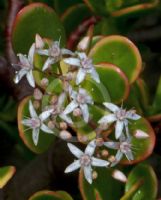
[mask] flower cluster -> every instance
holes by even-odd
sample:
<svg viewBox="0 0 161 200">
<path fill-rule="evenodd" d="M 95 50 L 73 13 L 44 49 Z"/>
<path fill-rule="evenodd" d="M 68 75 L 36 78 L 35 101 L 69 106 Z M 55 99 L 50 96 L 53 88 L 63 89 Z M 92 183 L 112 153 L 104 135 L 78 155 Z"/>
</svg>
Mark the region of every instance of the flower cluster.
<svg viewBox="0 0 161 200">
<path fill-rule="evenodd" d="M 27 56 L 22 54 L 18 54 L 19 60 L 19 64 L 12 64 L 17 69 L 15 77 L 15 83 L 18 84 L 25 75 L 30 85 L 30 86 L 34 88 L 33 98 L 29 100 L 29 112 L 30 116 L 22 120 L 22 124 L 28 128 L 26 130 L 32 130 L 32 137 L 34 145 L 38 145 L 40 131 L 58 136 L 64 140 L 71 141 L 80 141 L 80 139 L 73 136 L 69 130 L 74 129 L 75 119 L 81 120 L 91 128 L 92 118 L 90 114 L 90 108 L 96 104 L 93 97 L 88 89 L 83 87 L 83 82 L 87 80 L 87 76 L 94 80 L 97 86 L 100 82 L 99 75 L 91 59 L 83 52 L 73 52 L 65 48 L 61 48 L 60 41 L 53 41 L 45 40 L 37 34 Z M 102 102 L 106 109 L 103 109 L 104 113 L 97 122 L 94 123 L 95 127 L 92 126 L 95 136 L 90 142 L 87 137 L 86 143 L 87 145 L 84 152 L 71 143 L 67 143 L 70 151 L 77 159 L 65 169 L 65 173 L 71 172 L 79 168 L 83 169 L 85 179 L 91 184 L 93 179 L 92 174 L 92 167 L 112 167 L 119 163 L 124 156 L 130 161 L 134 160 L 135 156 L 133 152 L 133 146 L 132 141 L 133 137 L 141 139 L 146 139 L 149 135 L 142 130 L 137 130 L 133 136 L 130 132 L 129 124 L 141 118 L 136 112 L 135 110 L 125 110 L 121 105 L 121 107 L 109 102 Z M 110 136 L 106 138 L 101 137 L 102 133 L 110 128 L 114 129 L 115 139 L 116 141 L 111 140 Z M 112 174 L 117 180 L 122 178 L 125 182 L 126 178 L 119 170 Z M 35 65 L 35 59 L 37 59 L 41 57 L 43 61 L 43 65 L 37 68 Z M 41 81 L 37 82 L 34 71 L 38 71 L 43 77 Z M 102 156 L 98 153 L 100 145 L 102 149 L 102 155 L 105 159 L 96 158 Z M 115 155 L 110 154 L 111 150 L 116 151 Z M 56 79 L 59 83 L 56 87 Z M 63 68 L 65 65 L 65 71 Z M 60 89 L 57 91 L 57 87 Z"/>
</svg>

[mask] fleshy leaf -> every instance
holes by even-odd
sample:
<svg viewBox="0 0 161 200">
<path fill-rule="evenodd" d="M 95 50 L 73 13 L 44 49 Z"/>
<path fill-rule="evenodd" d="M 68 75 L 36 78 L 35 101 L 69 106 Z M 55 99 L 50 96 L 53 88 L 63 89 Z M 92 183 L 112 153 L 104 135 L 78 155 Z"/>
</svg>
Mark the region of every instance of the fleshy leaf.
<svg viewBox="0 0 161 200">
<path fill-rule="evenodd" d="M 52 8 L 51 8 L 44 4 L 40 3 L 33 3 L 29 5 L 24 7 L 17 15 L 15 19 L 15 20 L 12 33 L 12 41 L 13 47 L 16 53 L 27 53 L 29 48 L 34 41 L 35 39 L 35 35 L 38 33 L 42 37 L 50 38 L 51 39 L 56 40 L 58 41 L 61 37 L 61 45 L 64 45 L 65 41 L 65 36 L 64 29 L 58 17 Z"/>
<path fill-rule="evenodd" d="M 43 191 L 39 191 L 32 195 L 29 199 L 30 200 L 73 200 L 71 196 L 69 194 L 64 191 L 58 191 L 54 192 L 54 191 L 45 190 Z"/>
<path fill-rule="evenodd" d="M 99 63 L 101 64 L 97 64 L 96 67 L 98 73 L 100 77 L 101 82 L 109 92 L 111 99 L 112 102 L 119 103 L 126 99 L 129 93 L 129 90 L 130 88 L 128 80 L 124 73 L 117 67 L 115 65 L 108 63 Z"/>
<path fill-rule="evenodd" d="M 4 166 L 6 167 L 1 167 L 0 170 L 0 189 L 3 188 L 12 177 L 16 171 L 15 167 L 13 166 Z"/>
<path fill-rule="evenodd" d="M 121 186 L 124 186 L 117 181 L 118 180 L 113 179 L 111 173 L 112 173 L 110 169 L 104 168 L 103 168 L 96 169 L 96 171 L 98 175 L 98 176 L 95 181 L 94 179 L 92 185 L 89 184 L 85 179 L 83 173 L 83 171 L 80 171 L 79 178 L 79 186 L 80 190 L 83 200 L 90 200 L 94 199 L 101 200 L 116 200 L 120 199 L 121 194 L 123 187 Z"/>
<path fill-rule="evenodd" d="M 134 82 L 138 76 L 142 68 L 142 61 L 141 56 L 138 49 L 137 48 L 128 38 L 122 36 L 116 35 L 111 35 L 113 36 L 109 36 L 105 37 L 98 42 L 96 44 L 91 50 L 89 53 L 89 57 L 93 58 L 94 65 L 95 64 L 106 62 L 111 63 L 115 65 L 121 69 L 125 74 L 129 80 L 130 83 Z"/>
<path fill-rule="evenodd" d="M 121 198 L 121 200 L 130 200 L 128 199 L 137 200 L 146 200 L 144 199 L 152 200 L 156 199 L 157 191 L 157 178 L 151 166 L 146 164 L 139 164 L 130 172 L 125 188 L 125 193 L 124 197 Z"/>
<path fill-rule="evenodd" d="M 32 130 L 27 127 L 25 127 L 22 123 L 22 119 L 23 121 L 24 117 L 30 117 L 28 107 L 28 103 L 31 98 L 32 97 L 26 97 L 26 98 L 22 100 L 18 108 L 18 124 L 19 134 L 21 138 L 27 147 L 32 151 L 36 153 L 41 153 L 47 150 L 53 141 L 55 137 L 53 134 L 49 134 L 45 133 L 40 130 L 38 143 L 36 147 L 34 144 L 32 138 Z M 28 130 L 25 130 L 26 129 Z"/>
</svg>

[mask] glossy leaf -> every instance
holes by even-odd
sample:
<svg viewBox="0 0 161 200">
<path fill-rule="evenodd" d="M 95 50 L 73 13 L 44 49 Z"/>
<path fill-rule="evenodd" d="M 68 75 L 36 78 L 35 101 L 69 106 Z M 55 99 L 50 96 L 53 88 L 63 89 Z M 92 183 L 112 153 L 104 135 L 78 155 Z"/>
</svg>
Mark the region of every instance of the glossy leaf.
<svg viewBox="0 0 161 200">
<path fill-rule="evenodd" d="M 83 173 L 83 171 L 80 171 L 79 178 L 79 186 L 80 190 L 83 200 L 95 200 L 93 199 L 102 200 L 119 200 L 122 192 L 122 184 L 116 180 L 112 178 L 111 173 L 112 173 L 110 169 L 104 168 L 97 168 L 96 171 L 98 174 L 98 176 L 96 180 L 93 180 L 93 183 L 90 185 L 85 179 Z"/>
<path fill-rule="evenodd" d="M 91 15 L 91 13 L 90 13 L 88 8 L 83 4 L 78 4 L 73 6 L 72 6 L 67 9 L 63 14 L 61 17 L 61 20 L 65 28 L 67 36 L 68 36 L 80 25 L 82 21 L 90 17 Z"/>
<path fill-rule="evenodd" d="M 17 15 L 14 24 L 12 34 L 12 41 L 13 47 L 16 53 L 27 53 L 32 43 L 34 42 L 36 33 L 40 34 L 41 37 L 44 37 L 49 38 L 53 40 L 59 40 L 61 37 L 61 45 L 64 45 L 65 41 L 65 36 L 64 29 L 58 17 L 52 8 L 51 8 L 44 4 L 40 3 L 34 3 L 24 7 Z"/>
<path fill-rule="evenodd" d="M 109 92 L 111 99 L 111 101 L 115 103 L 119 103 L 126 99 L 129 93 L 129 89 L 130 89 L 128 80 L 124 73 L 116 66 L 112 64 L 108 63 L 100 63 L 102 64 L 97 64 L 96 67 L 98 73 L 100 77 L 101 82 Z"/>
<path fill-rule="evenodd" d="M 122 36 L 116 35 L 111 35 L 113 36 L 109 36 L 105 37 L 98 42 L 96 44 L 91 50 L 88 55 L 93 58 L 94 65 L 102 62 L 106 62 L 114 64 L 122 70 L 128 78 L 130 83 L 134 82 L 138 76 L 142 68 L 142 60 L 139 52 L 136 46 L 127 38 Z"/>
<path fill-rule="evenodd" d="M 128 199 L 135 200 L 146 200 L 144 199 L 152 200 L 156 199 L 157 191 L 157 178 L 151 166 L 150 166 L 146 164 L 139 164 L 130 172 L 125 188 L 125 192 L 124 199 L 122 196 L 121 200 L 130 200 Z M 139 186 L 135 188 L 134 187 L 138 185 Z M 140 180 L 140 185 L 139 183 Z M 134 189 L 132 190 L 133 187 Z"/>
<path fill-rule="evenodd" d="M 14 175 L 16 171 L 15 167 L 13 166 L 4 166 L 6 167 L 1 167 L 0 170 L 0 189 L 3 188 L 12 177 Z"/>
<path fill-rule="evenodd" d="M 26 97 L 26 98 L 22 100 L 18 108 L 18 125 L 19 133 L 20 137 L 28 148 L 32 151 L 36 153 L 41 153 L 47 150 L 53 141 L 55 137 L 53 134 L 48 134 L 41 131 L 40 130 L 39 137 L 38 144 L 39 145 L 35 146 L 32 139 L 32 130 L 27 127 L 26 127 L 21 123 L 23 118 L 28 117 L 30 117 L 28 107 L 28 103 L 31 98 L 32 97 Z"/>
<path fill-rule="evenodd" d="M 45 191 L 41 191 L 37 192 L 28 199 L 31 200 L 72 200 L 72 197 L 67 193 L 63 191 L 59 191 L 53 192 L 55 191 L 43 190 Z"/>
</svg>

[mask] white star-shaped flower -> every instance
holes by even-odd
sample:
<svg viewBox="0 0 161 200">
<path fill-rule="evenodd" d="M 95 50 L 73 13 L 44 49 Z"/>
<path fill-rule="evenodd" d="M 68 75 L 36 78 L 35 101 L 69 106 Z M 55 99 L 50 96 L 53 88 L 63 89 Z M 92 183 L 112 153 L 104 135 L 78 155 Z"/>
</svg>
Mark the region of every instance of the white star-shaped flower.
<svg viewBox="0 0 161 200">
<path fill-rule="evenodd" d="M 77 85 L 81 83 L 85 78 L 87 74 L 90 74 L 92 78 L 93 79 L 98 83 L 100 83 L 100 81 L 98 73 L 97 73 L 95 68 L 92 62 L 92 59 L 87 57 L 85 53 L 77 53 L 78 57 L 79 58 L 68 58 L 64 59 L 64 62 L 70 65 L 72 65 L 78 67 L 79 67 L 79 68 L 76 78 L 76 83 Z"/>
<path fill-rule="evenodd" d="M 61 60 L 64 55 L 74 55 L 74 53 L 73 52 L 69 50 L 64 48 L 60 48 L 60 40 L 58 41 L 52 42 L 52 43 L 49 47 L 49 49 L 43 49 L 44 45 L 44 42 L 42 38 L 37 34 L 36 37 L 35 41 L 37 49 L 37 53 L 40 55 L 43 55 L 48 56 L 47 60 L 46 60 L 42 69 L 42 71 L 45 71 L 50 65 L 54 64 L 59 61 Z"/>
<path fill-rule="evenodd" d="M 102 117 L 98 122 L 100 124 L 107 124 L 111 123 L 116 122 L 115 129 L 115 136 L 117 140 L 121 135 L 123 131 L 123 128 L 125 128 L 127 135 L 128 133 L 128 120 L 136 120 L 140 119 L 140 116 L 137 114 L 136 114 L 135 110 L 131 110 L 127 111 L 121 107 L 121 108 L 115 105 L 116 104 L 108 103 L 103 103 L 105 107 L 109 109 L 109 110 L 113 112 L 112 114 L 109 114 Z"/>
<path fill-rule="evenodd" d="M 80 108 L 81 109 L 84 121 L 87 122 L 89 121 L 89 117 L 88 104 L 93 104 L 93 101 L 91 97 L 85 89 L 81 88 L 79 88 L 78 92 L 74 91 L 71 92 L 71 98 L 73 99 L 65 109 L 63 113 L 66 115 L 70 113 L 76 109 L 76 108 Z"/>
<path fill-rule="evenodd" d="M 134 159 L 134 157 L 132 151 L 131 137 L 129 136 L 126 138 L 123 133 L 119 138 L 119 142 L 110 141 L 104 142 L 104 145 L 109 148 L 118 150 L 115 157 L 115 161 L 113 162 L 111 166 L 115 166 L 122 158 L 124 154 L 129 161 L 135 160 Z"/>
<path fill-rule="evenodd" d="M 18 67 L 20 67 L 20 70 L 18 71 L 16 71 L 16 75 L 14 81 L 16 84 L 19 83 L 20 79 L 21 80 L 25 75 L 29 83 L 32 87 L 35 87 L 35 83 L 32 71 L 33 69 L 34 54 L 35 50 L 35 44 L 32 44 L 32 45 L 29 51 L 28 56 L 27 58 L 26 55 L 20 54 L 18 54 L 18 55 L 20 62 L 17 64 L 13 64 L 13 66 Z"/>
<path fill-rule="evenodd" d="M 82 168 L 84 173 L 85 178 L 91 185 L 92 181 L 92 166 L 103 167 L 107 167 L 109 164 L 109 162 L 104 160 L 93 157 L 93 156 L 96 146 L 95 140 L 92 140 L 87 146 L 85 150 L 85 152 L 83 152 L 74 145 L 70 143 L 68 143 L 68 146 L 72 154 L 77 157 L 77 160 L 76 160 L 65 169 L 65 173 L 68 173 L 78 169 L 78 168 Z"/>
<path fill-rule="evenodd" d="M 23 124 L 28 127 L 32 129 L 32 138 L 35 145 L 39 144 L 38 143 L 40 129 L 45 132 L 48 133 L 53 134 L 53 131 L 46 126 L 43 122 L 50 116 L 53 110 L 54 109 L 51 109 L 47 111 L 42 112 L 39 116 L 37 114 L 33 106 L 31 101 L 29 101 L 29 111 L 31 118 L 26 119 L 22 120 L 22 124 Z"/>
<path fill-rule="evenodd" d="M 60 94 L 57 100 L 54 104 L 55 105 L 50 106 L 52 110 L 52 117 L 54 117 L 56 119 L 58 116 L 69 124 L 72 124 L 73 123 L 70 117 L 66 115 L 63 111 L 64 111 L 64 107 L 63 105 L 66 98 L 66 93 L 64 92 Z"/>
</svg>

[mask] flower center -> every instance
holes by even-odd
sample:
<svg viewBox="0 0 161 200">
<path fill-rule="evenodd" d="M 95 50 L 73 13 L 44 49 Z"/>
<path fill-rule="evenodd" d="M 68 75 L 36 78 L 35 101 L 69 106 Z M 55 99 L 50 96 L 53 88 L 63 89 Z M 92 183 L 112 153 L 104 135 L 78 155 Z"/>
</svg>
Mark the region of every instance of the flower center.
<svg viewBox="0 0 161 200">
<path fill-rule="evenodd" d="M 90 69 L 92 64 L 92 59 L 88 58 L 83 59 L 81 60 L 81 64 L 84 69 Z"/>
<path fill-rule="evenodd" d="M 40 127 L 41 123 L 40 119 L 36 118 L 32 118 L 31 121 L 31 126 L 32 128 L 36 128 Z"/>
<path fill-rule="evenodd" d="M 131 151 L 131 144 L 127 142 L 122 142 L 120 145 L 120 149 L 122 153 L 127 153 L 125 152 Z"/>
<path fill-rule="evenodd" d="M 85 154 L 80 158 L 80 162 L 81 166 L 87 166 L 91 164 L 91 157 L 89 155 Z"/>
<path fill-rule="evenodd" d="M 120 109 L 120 110 L 116 112 L 116 117 L 117 119 L 122 121 L 123 120 L 126 118 L 126 110 L 122 109 Z"/>
<path fill-rule="evenodd" d="M 82 94 L 78 94 L 77 97 L 77 102 L 80 104 L 84 104 L 85 102 L 85 96 Z"/>
<path fill-rule="evenodd" d="M 61 53 L 60 49 L 58 45 L 53 45 L 49 50 L 49 54 L 50 56 L 55 58 L 59 58 Z"/>
</svg>

